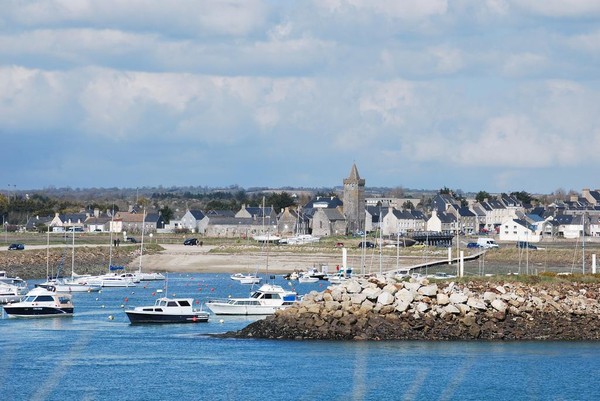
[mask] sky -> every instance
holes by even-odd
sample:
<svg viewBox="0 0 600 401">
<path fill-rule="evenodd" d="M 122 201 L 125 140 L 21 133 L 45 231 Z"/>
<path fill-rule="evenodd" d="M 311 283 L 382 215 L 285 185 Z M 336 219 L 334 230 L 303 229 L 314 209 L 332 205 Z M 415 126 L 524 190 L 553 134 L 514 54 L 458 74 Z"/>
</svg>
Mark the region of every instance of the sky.
<svg viewBox="0 0 600 401">
<path fill-rule="evenodd" d="M 0 0 L 0 136 L 3 150 L 0 160 L 0 192 L 13 189 L 168 186 L 339 187 L 355 162 L 368 187 L 419 189 L 447 188 L 464 191 L 551 193 L 558 189 L 600 188 L 597 162 L 600 149 L 600 2 L 596 0 L 229 0 L 225 1 L 179 0 Z"/>
</svg>

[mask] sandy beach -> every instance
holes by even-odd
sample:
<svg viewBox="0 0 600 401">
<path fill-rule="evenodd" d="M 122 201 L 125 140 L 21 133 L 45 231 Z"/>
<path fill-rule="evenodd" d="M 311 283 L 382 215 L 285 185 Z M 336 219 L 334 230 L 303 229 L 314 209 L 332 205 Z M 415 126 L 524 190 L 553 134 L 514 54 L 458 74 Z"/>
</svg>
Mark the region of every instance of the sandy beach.
<svg viewBox="0 0 600 401">
<path fill-rule="evenodd" d="M 264 253 L 224 254 L 210 252 L 215 246 L 190 246 L 167 244 L 160 244 L 165 249 L 159 253 L 150 255 L 144 255 L 142 260 L 143 270 L 148 271 L 191 272 L 212 272 L 216 273 L 225 272 L 254 272 L 258 269 L 260 273 L 264 273 L 267 266 L 267 258 Z M 313 267 L 320 268 L 321 265 L 328 265 L 330 273 L 335 271 L 335 266 L 341 263 L 340 256 L 329 254 L 281 254 L 273 253 L 268 256 L 268 266 L 269 272 L 276 274 L 291 272 L 295 270 L 306 270 Z M 140 266 L 138 257 L 128 265 L 132 268 Z"/>
</svg>

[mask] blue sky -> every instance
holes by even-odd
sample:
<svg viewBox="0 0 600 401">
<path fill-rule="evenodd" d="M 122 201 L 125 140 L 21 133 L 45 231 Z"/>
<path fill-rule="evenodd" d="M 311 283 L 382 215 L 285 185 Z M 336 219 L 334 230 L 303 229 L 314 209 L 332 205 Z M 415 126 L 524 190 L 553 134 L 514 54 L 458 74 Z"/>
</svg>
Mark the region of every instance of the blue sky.
<svg viewBox="0 0 600 401">
<path fill-rule="evenodd" d="M 600 3 L 596 0 L 407 0 L 403 1 L 351 0 L 282 1 L 241 0 L 217 1 L 109 0 L 0 0 L 0 135 L 4 147 L 0 163 L 0 188 L 16 185 L 18 190 L 56 187 L 229 186 L 282 186 L 327 187 L 340 185 L 354 162 L 369 186 L 435 189 L 446 187 L 468 191 L 550 193 L 557 189 L 597 188 L 600 147 Z"/>
</svg>

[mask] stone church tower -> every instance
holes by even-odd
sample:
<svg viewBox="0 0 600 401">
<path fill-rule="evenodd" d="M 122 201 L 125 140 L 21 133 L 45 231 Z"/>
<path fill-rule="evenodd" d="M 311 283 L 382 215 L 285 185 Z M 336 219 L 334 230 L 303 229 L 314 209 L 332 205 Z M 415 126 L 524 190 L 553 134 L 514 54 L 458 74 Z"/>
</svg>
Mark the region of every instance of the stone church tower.
<svg viewBox="0 0 600 401">
<path fill-rule="evenodd" d="M 366 214 L 365 209 L 365 179 L 360 178 L 356 165 L 353 164 L 349 177 L 343 180 L 343 209 L 347 222 L 347 228 L 348 232 L 364 231 L 365 225 L 365 218 Z"/>
</svg>

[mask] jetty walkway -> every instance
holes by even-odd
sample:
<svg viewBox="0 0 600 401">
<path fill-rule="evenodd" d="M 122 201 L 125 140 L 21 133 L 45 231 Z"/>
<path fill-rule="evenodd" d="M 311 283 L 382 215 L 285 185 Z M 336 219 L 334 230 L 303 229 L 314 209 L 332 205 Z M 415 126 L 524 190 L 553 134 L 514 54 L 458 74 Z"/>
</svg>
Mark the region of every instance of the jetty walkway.
<svg viewBox="0 0 600 401">
<path fill-rule="evenodd" d="M 440 259 L 429 261 L 423 263 L 386 270 L 385 273 L 394 273 L 407 272 L 407 270 L 409 275 L 414 271 L 419 271 L 419 270 L 435 266 L 444 265 L 450 265 L 459 262 L 460 258 L 456 257 L 449 259 Z M 468 261 L 477 259 L 486 253 L 485 249 L 470 255 L 463 256 L 463 261 Z"/>
</svg>

